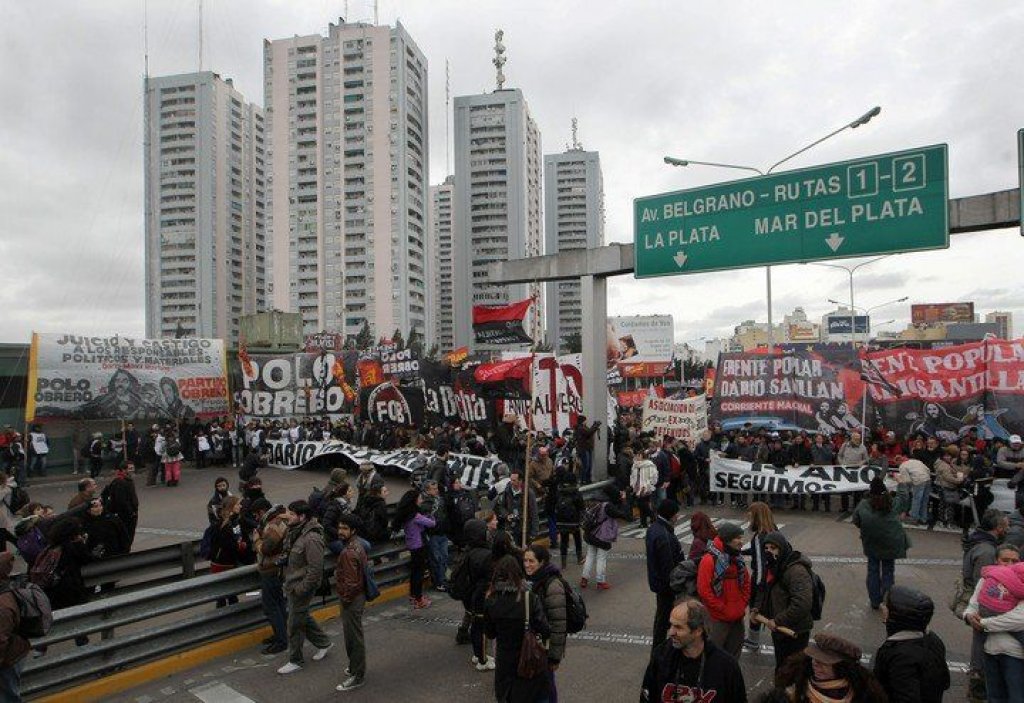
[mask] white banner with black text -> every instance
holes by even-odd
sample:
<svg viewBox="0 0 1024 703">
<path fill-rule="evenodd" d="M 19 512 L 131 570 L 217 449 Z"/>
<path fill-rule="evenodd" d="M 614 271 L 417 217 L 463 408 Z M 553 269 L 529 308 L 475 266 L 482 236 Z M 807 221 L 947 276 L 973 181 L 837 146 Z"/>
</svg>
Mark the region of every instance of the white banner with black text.
<svg viewBox="0 0 1024 703">
<path fill-rule="evenodd" d="M 841 466 L 835 465 L 815 465 L 778 468 L 772 465 L 727 458 L 719 453 L 713 451 L 710 464 L 710 488 L 711 492 L 736 493 L 759 493 L 791 495 L 866 492 L 872 479 L 877 476 L 885 477 L 885 470 L 879 467 L 868 465 Z"/>
</svg>

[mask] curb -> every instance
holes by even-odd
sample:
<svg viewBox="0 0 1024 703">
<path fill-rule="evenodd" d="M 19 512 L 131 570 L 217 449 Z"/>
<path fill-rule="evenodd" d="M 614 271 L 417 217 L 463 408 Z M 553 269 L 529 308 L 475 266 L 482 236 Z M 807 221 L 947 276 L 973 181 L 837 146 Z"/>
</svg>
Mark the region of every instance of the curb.
<svg viewBox="0 0 1024 703">
<path fill-rule="evenodd" d="M 257 629 L 198 646 L 198 647 L 121 671 L 94 681 L 90 681 L 58 692 L 30 699 L 36 703 L 65 703 L 72 700 L 78 703 L 94 703 L 130 689 L 197 666 L 213 659 L 223 657 L 257 645 L 272 632 L 270 626 L 266 625 Z M 379 597 L 366 607 L 371 608 L 408 596 L 409 586 L 407 582 L 382 589 Z M 313 611 L 313 617 L 320 623 L 340 616 L 340 604 L 333 604 Z"/>
</svg>

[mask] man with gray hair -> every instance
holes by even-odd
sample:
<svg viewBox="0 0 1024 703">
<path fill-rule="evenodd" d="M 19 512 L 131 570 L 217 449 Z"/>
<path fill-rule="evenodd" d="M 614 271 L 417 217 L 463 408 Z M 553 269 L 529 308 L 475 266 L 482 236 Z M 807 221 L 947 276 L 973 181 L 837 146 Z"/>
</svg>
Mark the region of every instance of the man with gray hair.
<svg viewBox="0 0 1024 703">
<path fill-rule="evenodd" d="M 641 701 L 652 703 L 664 701 L 727 701 L 731 703 L 746 703 L 747 697 L 742 672 L 736 659 L 710 641 L 708 634 L 710 619 L 704 606 L 697 600 L 682 600 L 672 608 L 669 619 L 668 639 L 654 649 L 644 677 L 641 692 Z"/>
<path fill-rule="evenodd" d="M 368 460 L 363 460 L 359 465 L 359 475 L 356 481 L 356 487 L 358 494 L 355 508 L 359 508 L 359 503 L 364 497 L 369 495 L 372 489 L 384 487 L 384 480 L 372 462 Z"/>
</svg>

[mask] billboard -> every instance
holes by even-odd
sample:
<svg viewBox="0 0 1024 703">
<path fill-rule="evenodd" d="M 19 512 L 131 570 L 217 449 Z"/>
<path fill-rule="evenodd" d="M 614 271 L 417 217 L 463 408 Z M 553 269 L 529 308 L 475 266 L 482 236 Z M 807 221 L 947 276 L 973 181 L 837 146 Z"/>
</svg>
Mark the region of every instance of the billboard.
<svg viewBox="0 0 1024 703">
<path fill-rule="evenodd" d="M 843 316 L 831 316 L 827 318 L 827 331 L 829 335 L 844 334 L 850 334 L 850 325 L 851 317 L 847 315 Z M 867 335 L 870 331 L 869 316 L 854 316 L 854 326 L 856 334 Z"/>
<path fill-rule="evenodd" d="M 673 357 L 674 323 L 671 315 L 617 317 L 609 318 L 607 324 L 607 368 L 619 364 L 621 368 L 634 364 L 654 364 L 663 370 Z M 630 375 L 624 371 L 623 376 Z"/>
<path fill-rule="evenodd" d="M 174 420 L 225 415 L 230 411 L 223 340 L 190 338 L 172 339 L 143 339 L 119 336 L 87 336 L 61 333 L 57 334 L 33 334 L 26 412 L 26 420 L 57 418 L 69 419 Z"/>
<path fill-rule="evenodd" d="M 913 324 L 956 323 L 974 323 L 974 302 L 962 302 L 960 303 L 924 304 L 915 304 L 911 306 L 911 320 Z"/>
<path fill-rule="evenodd" d="M 787 339 L 791 342 L 819 342 L 819 335 L 817 327 L 814 323 L 798 321 L 789 324 L 787 331 Z"/>
</svg>

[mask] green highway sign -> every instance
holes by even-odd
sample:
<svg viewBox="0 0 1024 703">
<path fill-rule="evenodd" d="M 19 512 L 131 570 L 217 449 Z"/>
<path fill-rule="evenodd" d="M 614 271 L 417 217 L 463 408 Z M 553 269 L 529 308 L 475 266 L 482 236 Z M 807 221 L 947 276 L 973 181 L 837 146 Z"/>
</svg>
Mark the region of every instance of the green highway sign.
<svg viewBox="0 0 1024 703">
<path fill-rule="evenodd" d="M 768 265 L 942 248 L 949 246 L 947 145 L 943 144 L 634 199 L 635 277 L 643 278 Z"/>
</svg>

